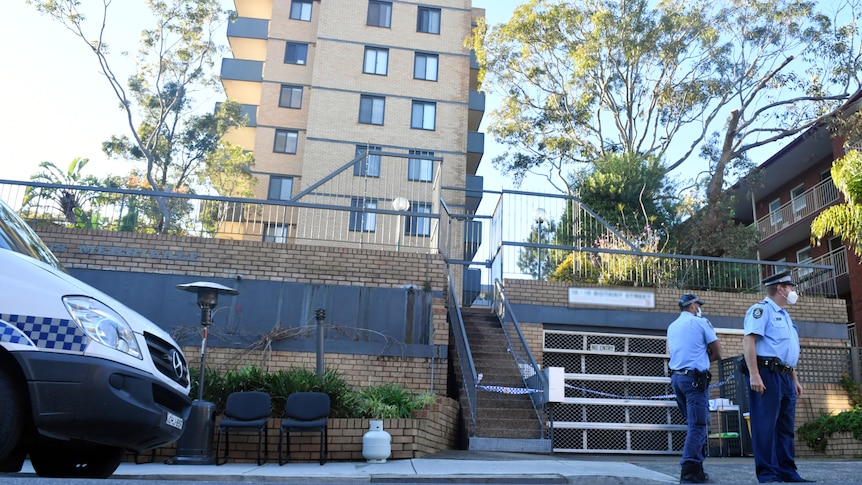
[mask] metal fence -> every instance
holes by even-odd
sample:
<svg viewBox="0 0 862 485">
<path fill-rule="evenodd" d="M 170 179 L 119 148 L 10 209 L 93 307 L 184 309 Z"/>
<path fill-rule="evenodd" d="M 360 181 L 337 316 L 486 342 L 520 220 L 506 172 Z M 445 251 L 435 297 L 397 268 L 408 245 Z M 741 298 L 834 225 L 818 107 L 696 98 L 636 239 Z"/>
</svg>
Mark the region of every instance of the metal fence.
<svg viewBox="0 0 862 485">
<path fill-rule="evenodd" d="M 634 234 L 624 234 L 606 222 L 576 197 L 571 196 L 512 191 L 497 192 L 499 200 L 494 204 L 490 222 L 485 266 L 489 268 L 488 285 L 495 279 L 520 278 L 639 287 L 665 287 L 734 292 L 758 292 L 763 278 L 788 269 L 793 272 L 801 293 L 811 296 L 837 297 L 836 275 L 830 260 L 819 260 L 825 264 L 776 262 L 660 253 L 662 233 L 646 227 Z"/>
<path fill-rule="evenodd" d="M 264 200 L 0 180 L 0 197 L 34 225 L 49 224 L 83 228 L 253 240 L 444 254 L 449 263 L 480 270 L 487 294 L 493 291 L 493 279 L 520 278 L 641 287 L 666 287 L 735 292 L 757 292 L 762 278 L 790 268 L 804 295 L 836 297 L 834 258 L 821 259 L 814 263 L 787 263 L 657 253 L 659 234 L 647 228 L 632 237 L 607 224 L 576 197 L 515 191 L 484 192 L 479 212 L 465 210 L 469 190 L 440 186 L 441 158 L 370 151 L 379 158 L 379 169 L 355 168 L 364 162 L 365 152 L 288 200 Z M 430 163 L 418 176 L 408 157 Z"/>
</svg>

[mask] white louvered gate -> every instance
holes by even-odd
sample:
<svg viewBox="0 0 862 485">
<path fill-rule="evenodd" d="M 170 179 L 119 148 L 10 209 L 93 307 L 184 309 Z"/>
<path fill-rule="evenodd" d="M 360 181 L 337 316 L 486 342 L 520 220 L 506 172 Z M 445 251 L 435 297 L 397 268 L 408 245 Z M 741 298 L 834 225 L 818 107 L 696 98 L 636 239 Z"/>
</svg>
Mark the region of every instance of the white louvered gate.
<svg viewBox="0 0 862 485">
<path fill-rule="evenodd" d="M 669 357 L 665 337 L 603 333 L 545 330 L 544 335 L 544 367 L 564 367 L 566 384 L 565 401 L 554 406 L 554 430 L 553 447 L 555 452 L 624 453 L 651 454 L 679 454 L 683 448 L 686 432 L 685 420 L 677 408 L 672 393 L 668 368 Z"/>
</svg>

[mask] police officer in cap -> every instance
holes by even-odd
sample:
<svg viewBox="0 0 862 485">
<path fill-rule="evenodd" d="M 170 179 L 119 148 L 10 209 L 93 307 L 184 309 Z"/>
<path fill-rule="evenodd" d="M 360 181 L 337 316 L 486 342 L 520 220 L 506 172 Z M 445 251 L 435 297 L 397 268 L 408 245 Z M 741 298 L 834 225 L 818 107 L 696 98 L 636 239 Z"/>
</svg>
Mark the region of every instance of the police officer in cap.
<svg viewBox="0 0 862 485">
<path fill-rule="evenodd" d="M 749 389 L 750 419 L 753 451 L 757 477 L 760 483 L 773 482 L 811 482 L 802 478 L 797 472 L 794 456 L 794 444 L 796 400 L 804 391 L 798 380 L 796 369 L 800 352 L 798 331 L 785 307 L 796 303 L 798 298 L 790 272 L 786 271 L 764 279 L 762 283 L 766 293 L 766 298 L 750 307 L 746 314 L 744 324 L 743 353 L 747 376 L 745 380 Z"/>
<path fill-rule="evenodd" d="M 709 478 L 703 469 L 704 453 L 707 438 L 708 408 L 708 387 L 710 378 L 709 369 L 711 362 L 722 358 L 721 345 L 711 323 L 701 316 L 701 307 L 706 303 L 693 294 L 684 294 L 679 298 L 680 315 L 667 329 L 667 341 L 670 353 L 671 382 L 679 409 L 686 419 L 687 433 L 681 461 L 680 483 L 707 483 Z"/>
</svg>

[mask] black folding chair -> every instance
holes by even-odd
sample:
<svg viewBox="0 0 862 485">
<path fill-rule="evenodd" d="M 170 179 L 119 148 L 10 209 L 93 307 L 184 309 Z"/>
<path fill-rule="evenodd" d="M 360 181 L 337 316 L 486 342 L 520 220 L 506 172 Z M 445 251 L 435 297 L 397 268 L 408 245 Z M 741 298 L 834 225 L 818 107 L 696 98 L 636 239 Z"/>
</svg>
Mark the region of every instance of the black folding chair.
<svg viewBox="0 0 862 485">
<path fill-rule="evenodd" d="M 307 432 L 311 431 L 320 432 L 320 454 L 319 461 L 321 466 L 326 462 L 328 453 L 328 434 L 327 427 L 330 408 L 330 399 L 327 393 L 320 392 L 297 392 L 289 395 L 285 405 L 285 416 L 280 427 L 278 448 L 279 466 L 287 463 L 290 458 L 290 432 Z M 286 436 L 286 452 L 282 456 L 282 441 Z"/>
<path fill-rule="evenodd" d="M 230 394 L 227 399 L 224 414 L 219 425 L 216 449 L 217 466 L 226 463 L 229 457 L 229 437 L 231 431 L 244 432 L 257 431 L 258 437 L 257 464 L 261 465 L 266 462 L 268 450 L 268 439 L 267 426 L 271 410 L 271 398 L 268 393 L 255 391 L 235 392 Z M 224 432 L 226 445 L 222 462 L 218 460 L 221 436 Z M 262 456 L 261 452 L 261 442 L 265 443 Z"/>
</svg>

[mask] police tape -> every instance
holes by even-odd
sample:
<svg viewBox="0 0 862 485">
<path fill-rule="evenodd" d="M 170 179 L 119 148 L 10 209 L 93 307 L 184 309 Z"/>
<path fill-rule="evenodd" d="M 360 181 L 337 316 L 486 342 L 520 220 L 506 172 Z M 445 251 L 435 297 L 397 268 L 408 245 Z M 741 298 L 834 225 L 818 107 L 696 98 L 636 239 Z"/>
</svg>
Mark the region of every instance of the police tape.
<svg viewBox="0 0 862 485">
<path fill-rule="evenodd" d="M 599 396 L 611 398 L 633 400 L 664 400 L 675 399 L 676 394 L 669 394 L 653 396 L 632 396 L 607 393 L 593 390 L 568 384 L 564 384 L 565 388 Z M 479 385 L 484 375 L 479 373 L 477 381 L 476 388 L 487 391 L 505 394 L 521 395 L 526 394 L 543 393 L 543 390 L 537 389 L 511 387 L 507 386 Z M 734 375 L 730 374 L 727 379 L 711 384 L 707 389 L 711 389 L 723 386 L 734 379 Z"/>
</svg>

